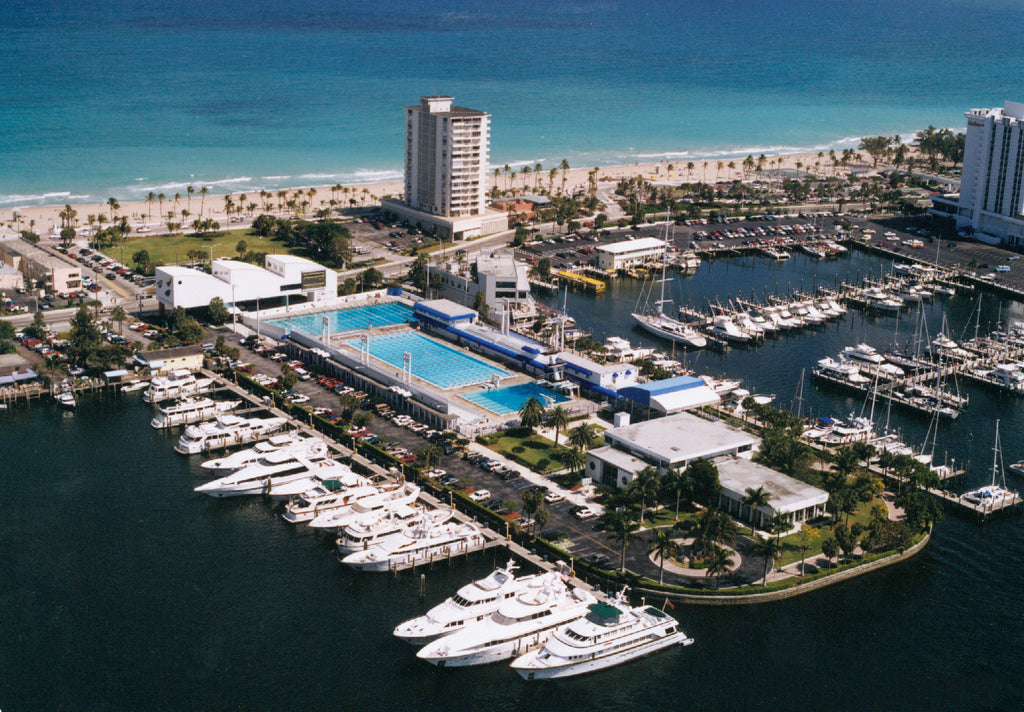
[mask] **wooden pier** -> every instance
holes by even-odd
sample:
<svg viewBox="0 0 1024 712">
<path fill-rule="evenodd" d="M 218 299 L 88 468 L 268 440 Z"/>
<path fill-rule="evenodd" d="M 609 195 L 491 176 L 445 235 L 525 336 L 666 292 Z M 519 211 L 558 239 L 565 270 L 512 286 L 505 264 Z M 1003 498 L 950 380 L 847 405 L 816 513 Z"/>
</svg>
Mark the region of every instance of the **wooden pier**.
<svg viewBox="0 0 1024 712">
<path fill-rule="evenodd" d="M 1024 498 L 1015 492 L 1011 492 L 1000 498 L 995 502 L 987 504 L 970 502 L 962 496 L 946 490 L 929 489 L 929 493 L 941 500 L 947 507 L 981 521 L 986 521 L 993 518 L 1020 513 L 1024 507 Z"/>
</svg>

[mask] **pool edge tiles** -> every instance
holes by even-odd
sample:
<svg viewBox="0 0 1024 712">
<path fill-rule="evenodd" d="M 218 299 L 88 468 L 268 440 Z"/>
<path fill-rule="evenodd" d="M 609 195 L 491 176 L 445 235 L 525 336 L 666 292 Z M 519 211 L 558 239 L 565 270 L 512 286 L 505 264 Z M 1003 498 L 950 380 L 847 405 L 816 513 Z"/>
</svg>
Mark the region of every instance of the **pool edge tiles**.
<svg viewBox="0 0 1024 712">
<path fill-rule="evenodd" d="M 330 330 L 332 334 L 363 330 L 373 327 L 379 327 L 410 323 L 415 321 L 413 308 L 401 301 L 387 301 L 376 304 L 366 304 L 268 319 L 267 323 L 292 331 L 300 331 L 314 336 L 322 333 L 322 319 L 326 316 L 331 319 Z"/>
<path fill-rule="evenodd" d="M 502 388 L 461 394 L 462 398 L 475 405 L 501 416 L 517 413 L 529 397 L 536 395 L 542 390 L 551 394 L 554 404 L 559 404 L 567 402 L 572 399 L 531 382 L 512 385 Z M 494 399 L 492 394 L 512 392 L 517 390 L 529 391 L 515 407 Z"/>
<path fill-rule="evenodd" d="M 510 377 L 514 374 L 456 348 L 415 331 L 405 331 L 398 333 L 370 336 L 368 340 L 369 352 L 371 356 L 398 369 L 403 369 L 402 352 L 412 353 L 412 375 L 444 391 L 485 383 L 497 376 L 499 380 Z M 348 339 L 345 344 L 357 350 L 361 349 L 362 339 Z M 461 373 L 464 380 L 454 380 L 454 373 Z M 441 361 L 456 368 L 442 367 Z M 451 374 L 446 379 L 443 374 Z"/>
</svg>

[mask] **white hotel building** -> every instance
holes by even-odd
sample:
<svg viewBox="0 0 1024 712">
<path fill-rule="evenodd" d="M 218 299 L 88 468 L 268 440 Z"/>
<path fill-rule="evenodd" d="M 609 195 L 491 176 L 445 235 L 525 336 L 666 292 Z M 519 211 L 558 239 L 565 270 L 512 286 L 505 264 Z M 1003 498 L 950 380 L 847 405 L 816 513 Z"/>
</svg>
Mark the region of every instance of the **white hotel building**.
<svg viewBox="0 0 1024 712">
<path fill-rule="evenodd" d="M 486 206 L 490 125 L 490 115 L 481 111 L 453 106 L 453 97 L 441 96 L 421 97 L 419 106 L 405 106 L 405 202 L 389 199 L 382 201 L 383 209 L 428 231 L 435 230 L 440 236 L 450 239 L 462 239 L 507 230 L 507 217 L 504 212 L 489 210 Z"/>
<path fill-rule="evenodd" d="M 959 199 L 956 208 L 957 229 L 970 228 L 980 239 L 990 242 L 1001 242 L 1013 245 L 1024 245 L 1024 112 L 1024 103 L 1006 101 L 1004 108 L 973 109 L 965 115 L 968 121 Z"/>
</svg>

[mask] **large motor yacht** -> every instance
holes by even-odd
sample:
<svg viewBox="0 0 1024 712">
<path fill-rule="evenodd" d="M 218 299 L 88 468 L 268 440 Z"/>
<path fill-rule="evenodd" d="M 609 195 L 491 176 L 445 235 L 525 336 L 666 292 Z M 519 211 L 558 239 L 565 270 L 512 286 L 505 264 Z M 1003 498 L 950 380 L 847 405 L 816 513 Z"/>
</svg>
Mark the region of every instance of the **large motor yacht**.
<svg viewBox="0 0 1024 712">
<path fill-rule="evenodd" d="M 417 653 L 418 657 L 440 667 L 454 667 L 484 664 L 514 658 L 543 645 L 556 628 L 584 616 L 596 599 L 591 593 L 582 589 L 569 587 L 558 572 L 548 572 L 538 577 L 514 598 L 502 603 L 494 613 L 462 630 L 429 643 Z"/>
<path fill-rule="evenodd" d="M 367 483 L 365 478 L 353 474 L 348 466 L 327 458 L 313 459 L 290 457 L 277 465 L 254 464 L 227 476 L 196 487 L 194 491 L 218 498 L 237 496 L 262 494 L 275 497 L 297 496 L 314 487 L 319 481 L 336 480 L 348 486 Z"/>
<path fill-rule="evenodd" d="M 424 645 L 438 638 L 452 634 L 483 619 L 495 611 L 500 605 L 531 585 L 538 575 L 517 577 L 514 571 L 518 568 L 511 559 L 505 566 L 495 570 L 485 577 L 463 586 L 452 596 L 432 608 L 425 614 L 399 624 L 394 631 L 395 636 L 411 644 Z"/>
<path fill-rule="evenodd" d="M 466 553 L 482 546 L 486 542 L 479 525 L 451 521 L 443 524 L 427 523 L 404 529 L 400 536 L 384 540 L 372 547 L 352 553 L 342 559 L 342 563 L 361 570 L 382 572 L 407 568 L 432 561 Z"/>
<path fill-rule="evenodd" d="M 218 448 L 224 448 L 256 441 L 273 433 L 286 426 L 288 420 L 283 417 L 251 418 L 247 419 L 236 415 L 226 414 L 207 422 L 188 426 L 173 449 L 180 454 L 188 455 Z"/>
<path fill-rule="evenodd" d="M 198 378 L 188 370 L 179 369 L 166 376 L 159 376 L 152 379 L 149 386 L 143 397 L 144 402 L 157 403 L 166 400 L 205 393 L 213 389 L 215 384 L 212 378 Z"/>
<path fill-rule="evenodd" d="M 344 527 L 336 540 L 339 560 L 352 553 L 379 545 L 386 547 L 390 545 L 387 540 L 403 536 L 407 529 L 419 527 L 432 527 L 446 523 L 453 517 L 454 511 L 446 507 L 427 511 L 417 504 L 399 506 L 377 514 L 370 522 L 360 521 Z"/>
<path fill-rule="evenodd" d="M 230 411 L 242 404 L 240 400 L 222 401 L 215 401 L 207 397 L 186 397 L 172 404 L 159 407 L 158 412 L 151 421 L 151 426 L 158 429 L 193 423 L 197 423 Z"/>
<path fill-rule="evenodd" d="M 586 616 L 557 629 L 542 647 L 519 657 L 511 665 L 524 679 L 529 680 L 568 677 L 616 666 L 674 645 L 689 645 L 694 642 L 680 629 L 676 620 L 655 606 L 630 607 L 623 593 L 610 602 L 591 604 Z"/>
<path fill-rule="evenodd" d="M 309 457 L 318 452 L 324 455 L 327 451 L 326 443 L 321 439 L 306 436 L 296 431 L 272 436 L 264 442 L 258 443 L 253 447 L 238 451 L 224 457 L 204 461 L 201 466 L 205 469 L 223 472 L 232 472 L 255 462 L 271 453 L 288 450 L 299 456 Z"/>
<path fill-rule="evenodd" d="M 339 529 L 353 523 L 372 521 L 377 515 L 395 507 L 412 504 L 419 497 L 420 487 L 411 483 L 403 483 L 379 489 L 347 504 L 342 504 L 325 510 L 321 509 L 316 516 L 310 517 L 309 526 L 316 529 Z"/>
</svg>

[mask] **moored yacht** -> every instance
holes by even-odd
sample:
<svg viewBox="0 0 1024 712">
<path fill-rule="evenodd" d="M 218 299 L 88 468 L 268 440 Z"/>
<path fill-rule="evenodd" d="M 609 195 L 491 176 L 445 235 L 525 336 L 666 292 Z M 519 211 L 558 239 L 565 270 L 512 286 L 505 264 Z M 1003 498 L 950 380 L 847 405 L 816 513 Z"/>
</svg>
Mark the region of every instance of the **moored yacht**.
<svg viewBox="0 0 1024 712">
<path fill-rule="evenodd" d="M 341 563 L 360 570 L 380 572 L 403 569 L 432 561 L 462 554 L 482 547 L 486 540 L 479 526 L 475 524 L 451 521 L 441 524 L 430 523 L 405 529 L 400 536 L 387 539 L 372 547 L 352 553 L 342 559 Z"/>
<path fill-rule="evenodd" d="M 675 645 L 689 646 L 694 642 L 680 629 L 677 620 L 650 604 L 632 608 L 621 593 L 613 601 L 590 604 L 587 615 L 556 630 L 542 647 L 517 658 L 511 665 L 524 679 L 531 680 L 569 677 L 615 666 Z"/>
<path fill-rule="evenodd" d="M 852 363 L 840 361 L 827 357 L 818 361 L 816 366 L 812 371 L 813 375 L 821 377 L 834 379 L 860 387 L 867 386 L 872 380 L 860 373 L 858 366 Z"/>
<path fill-rule="evenodd" d="M 707 344 L 706 338 L 691 325 L 662 313 L 645 314 L 633 313 L 632 317 L 642 328 L 658 336 L 681 344 L 686 347 L 695 349 L 704 348 Z"/>
<path fill-rule="evenodd" d="M 309 517 L 309 527 L 317 529 L 338 529 L 357 522 L 368 522 L 373 520 L 376 516 L 393 508 L 412 504 L 419 497 L 420 489 L 416 484 L 403 482 L 398 484 L 381 487 L 372 492 L 346 503 L 337 503 L 336 506 L 318 508 L 315 516 Z"/>
<path fill-rule="evenodd" d="M 570 588 L 558 572 L 548 572 L 538 577 L 514 598 L 503 602 L 494 613 L 462 630 L 434 641 L 418 651 L 417 657 L 440 667 L 457 667 L 491 663 L 516 657 L 544 644 L 555 629 L 585 615 L 596 599 L 591 593 L 579 588 Z"/>
<path fill-rule="evenodd" d="M 158 429 L 199 422 L 227 412 L 241 405 L 241 400 L 221 401 L 215 401 L 207 397 L 196 398 L 192 397 L 187 397 L 168 405 L 160 406 L 157 413 L 151 421 L 151 426 Z"/>
<path fill-rule="evenodd" d="M 288 419 L 281 417 L 255 418 L 247 419 L 236 415 L 224 414 L 211 421 L 188 426 L 173 449 L 180 454 L 188 455 L 219 448 L 223 448 L 255 441 L 267 436 L 285 427 Z"/>
<path fill-rule="evenodd" d="M 446 523 L 453 517 L 454 511 L 447 507 L 431 510 L 426 510 L 416 503 L 398 506 L 376 514 L 371 521 L 359 521 L 344 527 L 336 540 L 339 560 L 351 553 L 378 545 L 387 546 L 387 540 L 403 535 L 406 529 L 413 527 L 432 527 Z"/>
<path fill-rule="evenodd" d="M 332 479 L 318 483 L 312 488 L 294 497 L 286 506 L 282 516 L 285 521 L 294 524 L 311 520 L 319 514 L 322 507 L 327 510 L 348 505 L 360 498 L 372 495 L 378 492 L 377 486 L 369 484 L 360 484 L 349 487 L 344 486 L 339 482 Z"/>
<path fill-rule="evenodd" d="M 731 343 L 742 344 L 750 343 L 751 336 L 741 330 L 729 316 L 723 315 L 714 317 L 710 330 L 713 335 L 723 338 Z"/>
<path fill-rule="evenodd" d="M 365 479 L 353 480 L 349 467 L 324 456 L 309 458 L 291 456 L 275 457 L 275 452 L 263 460 L 248 466 L 232 474 L 196 487 L 194 491 L 220 498 L 225 497 L 272 493 L 280 495 L 298 495 L 316 485 L 313 478 L 319 476 L 323 479 L 339 479 L 344 483 L 352 481 L 358 483 Z M 283 487 L 294 484 L 294 487 Z"/>
<path fill-rule="evenodd" d="M 149 387 L 142 397 L 144 401 L 150 403 L 156 403 L 166 400 L 205 393 L 213 389 L 215 384 L 212 378 L 198 378 L 188 370 L 181 369 L 173 371 L 169 376 L 156 376 L 151 381 Z"/>
<path fill-rule="evenodd" d="M 226 472 L 234 471 L 253 463 L 271 453 L 287 449 L 293 449 L 296 454 L 307 457 L 312 456 L 316 452 L 323 454 L 327 452 L 326 443 L 321 439 L 306 436 L 296 431 L 272 436 L 263 442 L 258 443 L 253 447 L 238 451 L 224 457 L 208 460 L 200 465 L 205 469 Z"/>
<path fill-rule="evenodd" d="M 496 610 L 500 605 L 531 585 L 538 575 L 516 576 L 516 564 L 511 560 L 503 567 L 497 568 L 487 576 L 462 586 L 455 594 L 429 610 L 426 614 L 403 622 L 394 629 L 394 636 L 413 645 L 424 645 L 438 638 L 452 634 L 466 627 L 481 621 Z"/>
</svg>

